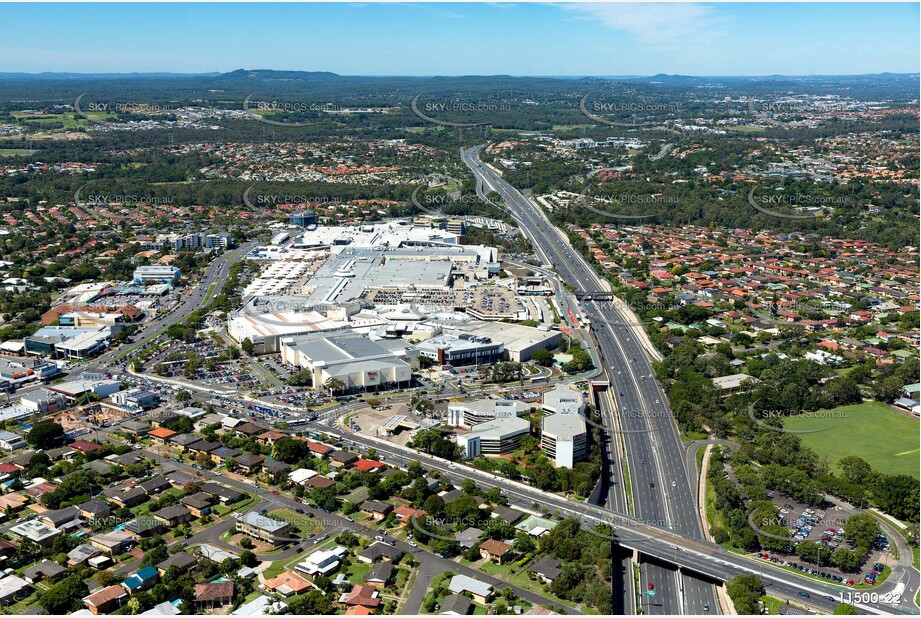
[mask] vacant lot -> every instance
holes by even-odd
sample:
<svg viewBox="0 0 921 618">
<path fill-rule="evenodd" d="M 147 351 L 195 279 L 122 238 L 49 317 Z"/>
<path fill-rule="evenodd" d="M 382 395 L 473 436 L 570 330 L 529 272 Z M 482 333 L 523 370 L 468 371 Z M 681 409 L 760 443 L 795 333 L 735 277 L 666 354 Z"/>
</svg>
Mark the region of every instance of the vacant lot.
<svg viewBox="0 0 921 618">
<path fill-rule="evenodd" d="M 803 443 L 825 458 L 836 467 L 839 460 L 847 455 L 856 455 L 867 461 L 877 471 L 888 474 L 905 474 L 919 478 L 919 420 L 895 411 L 880 402 L 872 402 L 837 408 L 826 418 L 804 417 L 793 417 L 786 419 L 784 427 L 798 431 L 824 429 L 814 433 L 799 434 Z"/>
</svg>

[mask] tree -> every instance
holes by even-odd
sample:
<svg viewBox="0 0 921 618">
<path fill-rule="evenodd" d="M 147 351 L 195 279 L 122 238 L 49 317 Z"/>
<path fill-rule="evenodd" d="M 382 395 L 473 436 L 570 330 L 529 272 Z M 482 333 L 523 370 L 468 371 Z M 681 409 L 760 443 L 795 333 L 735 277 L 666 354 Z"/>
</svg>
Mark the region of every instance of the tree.
<svg viewBox="0 0 921 618">
<path fill-rule="evenodd" d="M 246 549 L 240 553 L 240 560 L 243 565 L 247 567 L 254 567 L 259 562 L 255 554 L 249 549 Z"/>
<path fill-rule="evenodd" d="M 186 403 L 192 400 L 192 396 L 188 391 L 184 389 L 179 389 L 176 393 L 175 397 L 178 403 Z"/>
<path fill-rule="evenodd" d="M 532 360 L 538 364 L 542 366 L 548 367 L 552 365 L 554 360 L 553 355 L 549 350 L 545 349 L 541 349 L 534 352 L 532 356 Z"/>
<path fill-rule="evenodd" d="M 898 519 L 911 522 L 919 522 L 919 485 L 916 479 L 907 475 L 880 475 L 873 485 L 873 499 L 881 509 Z"/>
<path fill-rule="evenodd" d="M 98 573 L 96 580 L 98 584 L 103 587 L 107 587 L 115 581 L 115 577 L 114 573 L 110 570 L 104 570 Z"/>
<path fill-rule="evenodd" d="M 243 536 L 240 541 L 240 546 L 245 549 L 248 550 L 252 548 L 254 546 L 252 540 L 248 537 Z"/>
<path fill-rule="evenodd" d="M 252 356 L 254 349 L 254 345 L 251 339 L 245 338 L 241 343 L 241 347 L 244 352 L 248 355 Z"/>
<path fill-rule="evenodd" d="M 318 487 L 311 490 L 311 497 L 314 503 L 321 509 L 326 509 L 331 511 L 336 508 L 338 499 L 335 491 L 331 488 L 320 488 Z"/>
<path fill-rule="evenodd" d="M 89 592 L 78 573 L 73 573 L 52 586 L 39 595 L 39 602 L 48 613 L 62 615 L 80 608 L 82 604 L 81 599 L 85 597 Z"/>
<path fill-rule="evenodd" d="M 43 422 L 35 424 L 26 436 L 26 441 L 32 446 L 41 450 L 48 450 L 54 448 L 63 441 L 64 435 L 64 429 L 60 424 L 52 422 Z"/>
<path fill-rule="evenodd" d="M 345 390 L 347 385 L 341 380 L 337 378 L 328 378 L 324 384 L 327 391 L 332 395 Z"/>
<path fill-rule="evenodd" d="M 880 527 L 875 517 L 867 513 L 858 513 L 849 517 L 845 525 L 845 538 L 859 548 L 866 552 L 872 545 L 880 533 Z"/>
<path fill-rule="evenodd" d="M 276 441 L 274 445 L 274 454 L 277 459 L 285 463 L 293 464 L 309 456 L 309 447 L 307 442 L 286 437 Z"/>
<path fill-rule="evenodd" d="M 726 590 L 733 602 L 737 613 L 741 615 L 753 615 L 759 613 L 758 601 L 765 591 L 763 584 L 757 576 L 751 575 L 737 575 L 726 584 Z"/>
<path fill-rule="evenodd" d="M 839 465 L 842 471 L 842 476 L 850 483 L 860 486 L 864 486 L 870 478 L 872 473 L 872 469 L 869 463 L 857 456 L 848 456 L 843 458 L 839 461 Z"/>
</svg>

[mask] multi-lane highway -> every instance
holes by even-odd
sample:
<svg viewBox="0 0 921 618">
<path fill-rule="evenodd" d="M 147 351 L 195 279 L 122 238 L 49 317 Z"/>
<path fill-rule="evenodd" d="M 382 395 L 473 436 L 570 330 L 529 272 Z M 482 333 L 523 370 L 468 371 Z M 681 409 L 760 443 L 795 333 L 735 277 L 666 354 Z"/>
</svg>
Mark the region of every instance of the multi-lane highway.
<svg viewBox="0 0 921 618">
<path fill-rule="evenodd" d="M 840 600 L 849 601 L 864 613 L 918 612 L 912 600 L 919 586 L 917 572 L 910 568 L 895 568 L 891 580 L 876 588 L 876 595 L 856 600 L 849 590 L 751 562 L 703 539 L 702 526 L 696 505 L 678 429 L 661 388 L 655 379 L 648 359 L 649 345 L 642 337 L 643 326 L 623 303 L 591 300 L 583 306 L 604 361 L 616 408 L 616 434 L 622 438 L 629 468 L 634 524 L 620 525 L 622 543 L 661 564 L 679 565 L 680 572 L 648 563 L 640 568 L 640 594 L 650 592 L 649 583 L 654 585 L 656 596 L 641 595 L 643 613 L 715 613 L 715 588 L 696 575 L 710 576 L 724 582 L 739 572 L 758 573 L 774 597 L 797 600 L 829 614 Z M 496 190 L 530 239 L 541 259 L 552 265 L 570 285 L 587 292 L 605 291 L 605 285 L 583 258 L 571 248 L 561 233 L 551 224 L 542 211 L 479 159 L 480 147 L 461 149 L 461 158 L 476 176 L 479 195 Z M 645 539 L 635 533 L 648 527 L 660 531 Z M 620 501 L 611 498 L 608 507 L 617 509 Z"/>
<path fill-rule="evenodd" d="M 702 532 L 684 466 L 684 459 L 677 428 L 668 409 L 664 395 L 653 377 L 651 367 L 635 328 L 636 319 L 611 303 L 590 301 L 582 308 L 590 318 L 616 404 L 620 433 L 626 448 L 626 461 L 630 468 L 633 514 L 640 520 L 656 526 L 672 529 L 693 538 L 702 538 Z M 604 291 L 603 284 L 596 274 L 538 208 L 479 159 L 479 146 L 461 150 L 462 160 L 475 174 L 479 192 L 496 191 L 519 222 L 544 261 L 554 266 L 566 282 L 580 290 L 592 292 Z M 644 563 L 639 571 L 643 613 L 656 614 L 706 613 L 717 611 L 715 592 L 711 586 L 660 565 Z M 612 490 L 611 508 L 622 509 L 624 504 Z"/>
</svg>

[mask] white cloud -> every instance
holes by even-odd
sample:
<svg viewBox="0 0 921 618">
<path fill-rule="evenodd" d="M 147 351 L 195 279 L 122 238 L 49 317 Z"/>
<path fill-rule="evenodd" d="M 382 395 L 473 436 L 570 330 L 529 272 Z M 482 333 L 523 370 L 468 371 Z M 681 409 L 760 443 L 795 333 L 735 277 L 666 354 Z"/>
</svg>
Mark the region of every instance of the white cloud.
<svg viewBox="0 0 921 618">
<path fill-rule="evenodd" d="M 677 2 L 661 3 L 565 3 L 557 5 L 583 18 L 595 21 L 607 28 L 632 34 L 641 42 L 651 47 L 662 49 L 673 49 L 692 40 L 696 43 L 708 40 L 712 43 L 713 39 L 722 34 L 721 29 L 724 19 L 712 6 L 704 4 Z"/>
</svg>

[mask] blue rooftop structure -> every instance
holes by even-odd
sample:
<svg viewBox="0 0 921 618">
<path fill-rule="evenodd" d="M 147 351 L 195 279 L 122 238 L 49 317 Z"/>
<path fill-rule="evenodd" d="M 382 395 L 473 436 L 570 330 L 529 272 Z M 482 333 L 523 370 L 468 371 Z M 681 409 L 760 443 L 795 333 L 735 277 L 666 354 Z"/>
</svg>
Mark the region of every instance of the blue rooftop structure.
<svg viewBox="0 0 921 618">
<path fill-rule="evenodd" d="M 137 571 L 126 579 L 122 585 L 130 592 L 132 592 L 140 589 L 153 580 L 157 578 L 158 572 L 156 568 L 152 566 L 147 566 Z"/>
</svg>

